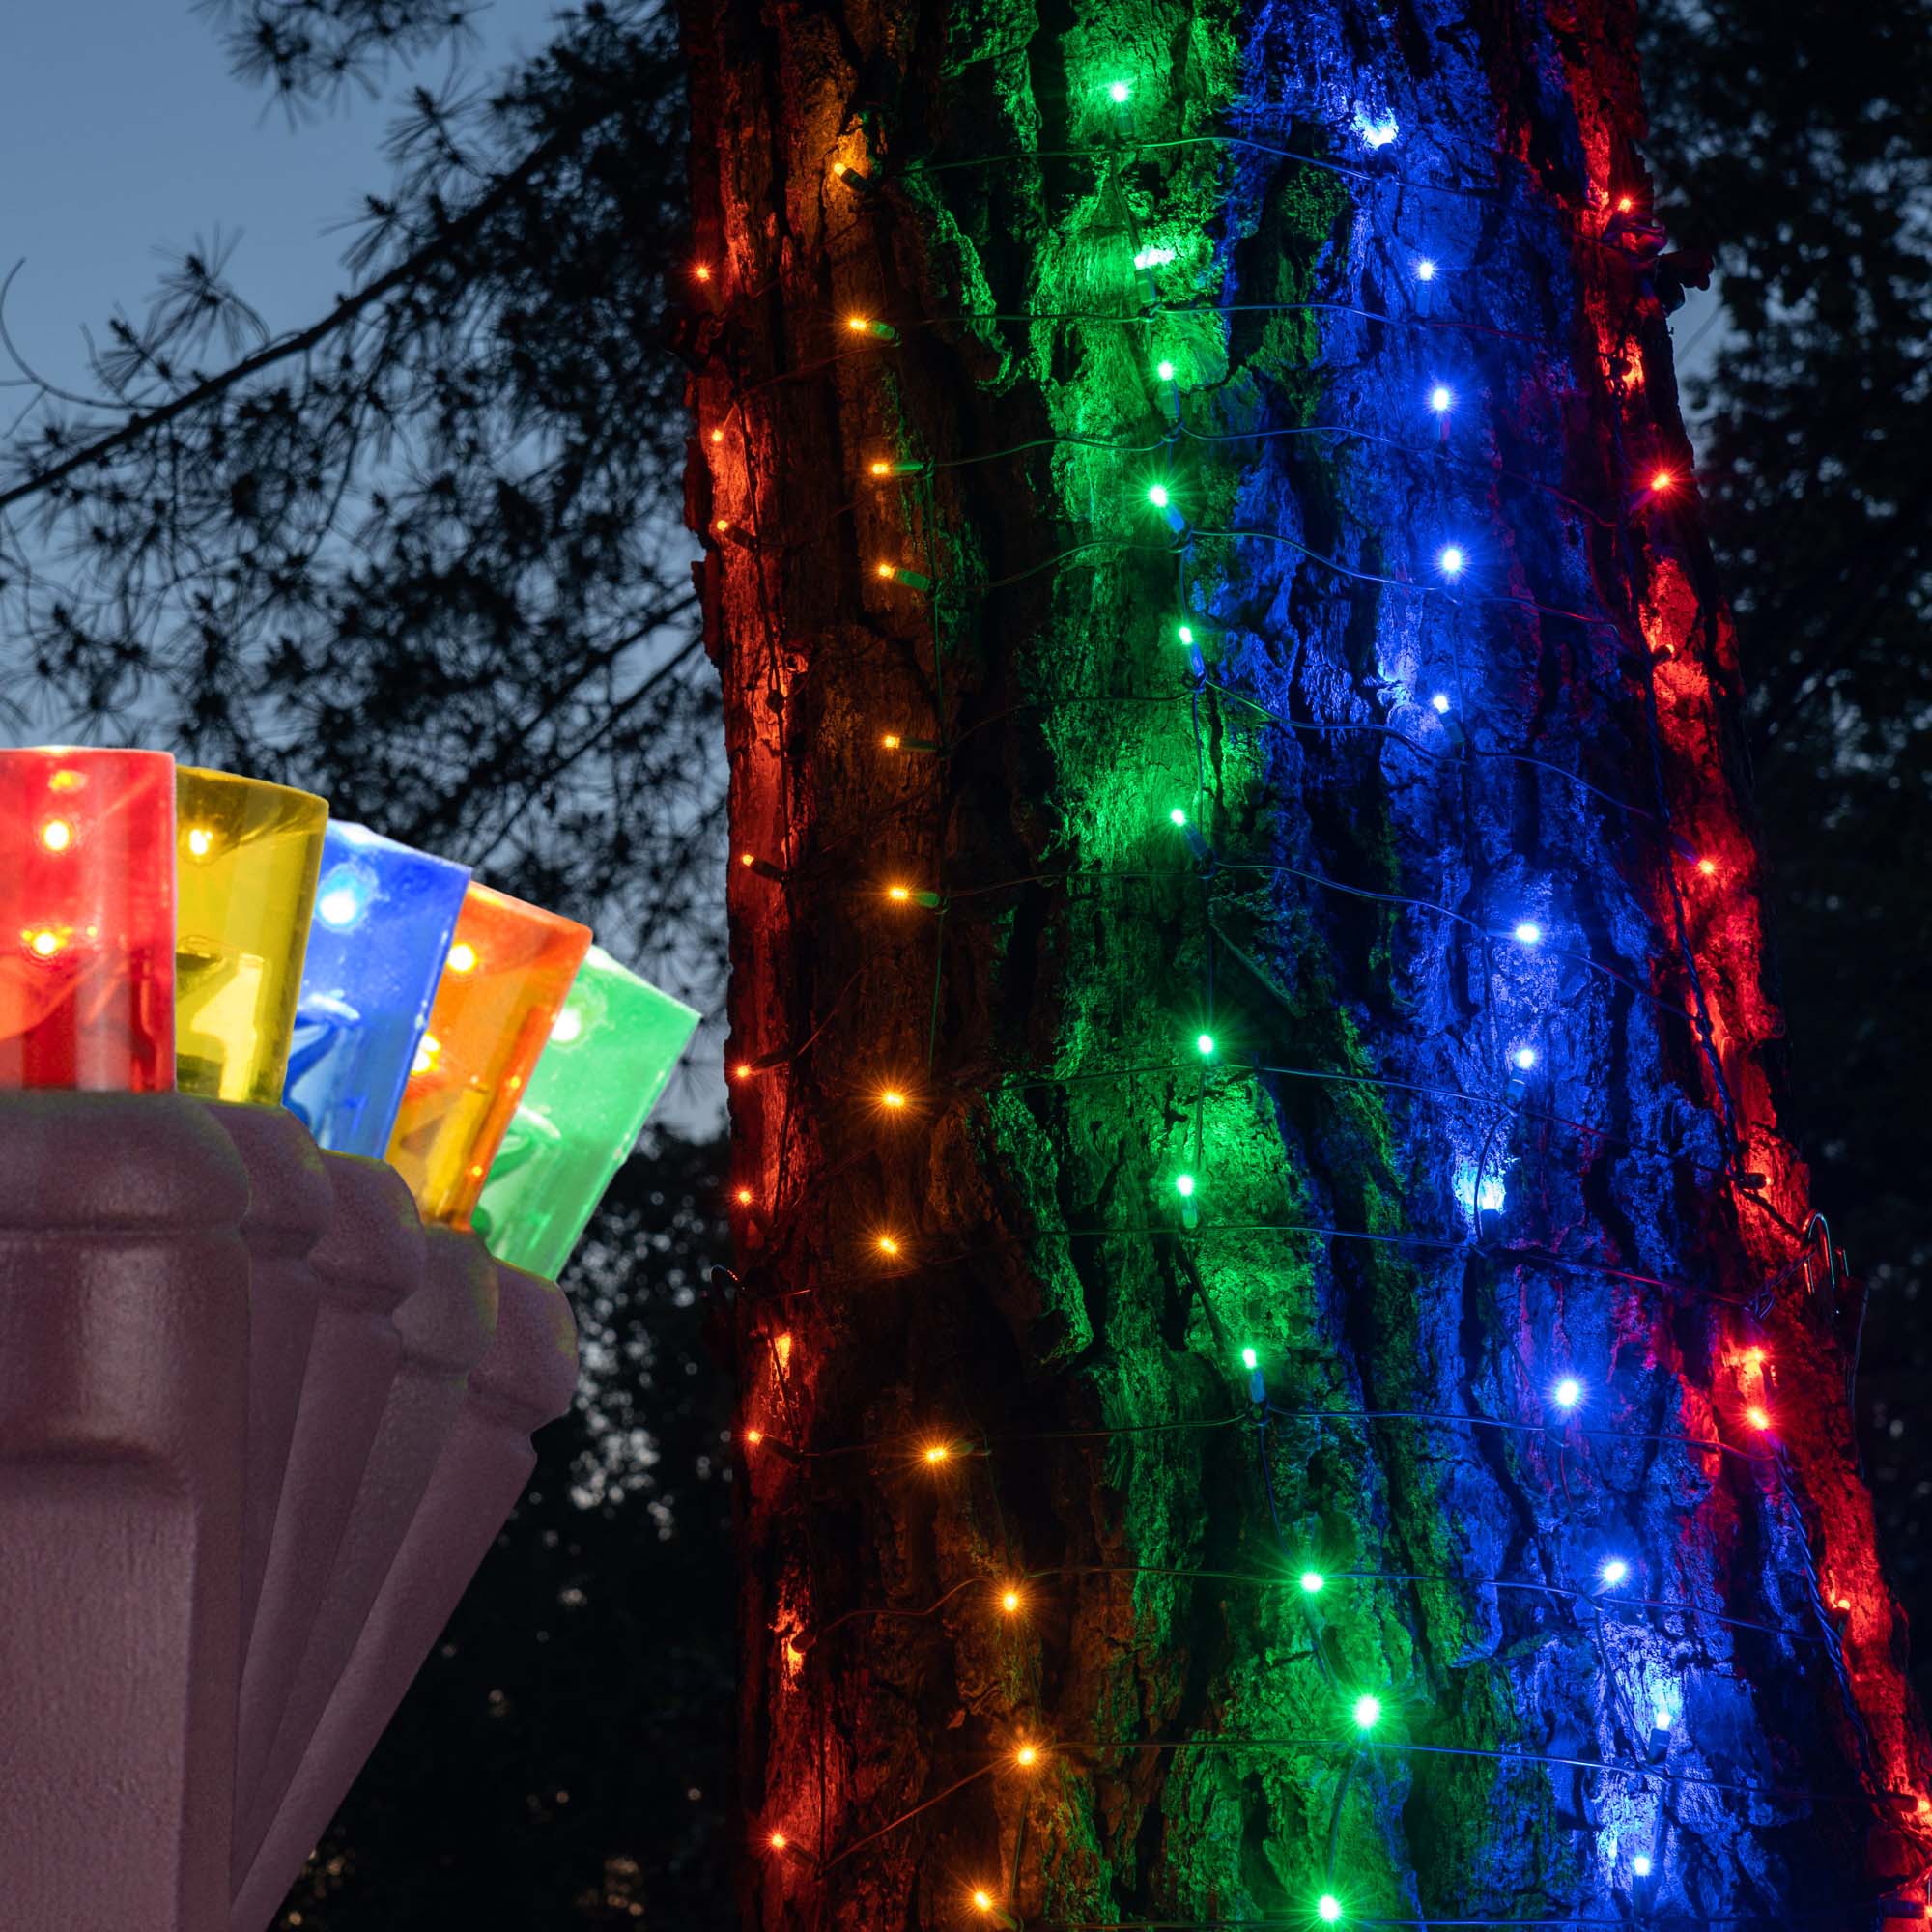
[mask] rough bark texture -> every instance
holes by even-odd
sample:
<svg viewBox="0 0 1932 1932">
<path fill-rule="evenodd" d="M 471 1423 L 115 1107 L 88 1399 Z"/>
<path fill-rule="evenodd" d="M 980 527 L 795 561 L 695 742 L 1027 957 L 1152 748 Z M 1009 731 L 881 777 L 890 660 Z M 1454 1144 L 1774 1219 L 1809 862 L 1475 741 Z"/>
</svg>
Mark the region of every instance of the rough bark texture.
<svg viewBox="0 0 1932 1932">
<path fill-rule="evenodd" d="M 1856 1295 L 1806 1285 L 1807 1180 L 1776 1126 L 1779 1018 L 1768 982 L 1732 638 L 1701 538 L 1634 153 L 1641 113 L 1627 5 L 1089 0 L 694 5 L 693 521 L 732 760 L 733 1031 L 745 1426 L 742 1766 L 745 1923 L 761 1928 L 1312 1923 L 1325 1892 L 1345 1919 L 1769 1918 L 1864 1923 L 1932 1863 L 1925 1732 L 1902 1682 L 1903 1621 L 1880 1576 L 1843 1394 Z M 1384 1706 L 1363 1750 L 1350 1713 L 1363 1691 Z M 903 457 L 937 470 L 874 480 L 870 464 Z"/>
</svg>

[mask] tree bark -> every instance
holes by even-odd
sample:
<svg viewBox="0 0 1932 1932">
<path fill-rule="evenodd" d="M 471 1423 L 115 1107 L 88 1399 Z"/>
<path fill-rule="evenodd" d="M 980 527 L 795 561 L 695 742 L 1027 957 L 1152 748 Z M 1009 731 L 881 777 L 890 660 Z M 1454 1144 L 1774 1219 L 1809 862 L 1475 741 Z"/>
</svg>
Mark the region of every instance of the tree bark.
<svg viewBox="0 0 1932 1932">
<path fill-rule="evenodd" d="M 1777 1125 L 1781 1024 L 1770 982 L 1731 628 L 1704 547 L 1647 224 L 1630 7 L 1612 0 L 1225 7 L 1199 0 L 731 5 L 687 8 L 695 118 L 689 504 L 731 761 L 738 1355 L 743 1403 L 742 1914 L 753 1928 L 1175 1925 L 1663 1918 L 1866 1923 L 1932 1865 L 1925 1729 L 1902 1679 L 1903 1621 L 1880 1573 L 1844 1396 L 1858 1295 L 1809 1236 L 1806 1176 Z"/>
</svg>

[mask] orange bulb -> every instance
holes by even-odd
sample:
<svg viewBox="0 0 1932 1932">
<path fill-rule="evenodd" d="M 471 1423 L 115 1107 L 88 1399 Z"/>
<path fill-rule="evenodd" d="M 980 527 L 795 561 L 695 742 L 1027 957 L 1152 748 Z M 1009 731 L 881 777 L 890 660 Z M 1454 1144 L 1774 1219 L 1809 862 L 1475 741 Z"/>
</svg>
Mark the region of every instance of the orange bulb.
<svg viewBox="0 0 1932 1932">
<path fill-rule="evenodd" d="M 721 518 L 715 521 L 714 527 L 715 531 L 721 534 L 727 532 L 731 526 L 728 520 Z"/>
<path fill-rule="evenodd" d="M 854 332 L 865 332 L 868 326 L 867 319 L 859 315 L 852 315 L 847 318 L 847 328 Z"/>
<path fill-rule="evenodd" d="M 879 1096 L 880 1104 L 889 1110 L 900 1110 L 906 1105 L 906 1097 L 903 1092 L 895 1089 L 889 1088 L 882 1091 Z"/>
<path fill-rule="evenodd" d="M 753 1068 L 749 1063 L 742 1062 L 735 1065 L 732 1070 L 733 1077 L 741 1082 L 747 1080 L 752 1076 Z"/>
<path fill-rule="evenodd" d="M 459 975 L 467 974 L 472 971 L 478 963 L 478 955 L 473 945 L 467 942 L 459 942 L 451 948 L 446 962 L 448 970 Z"/>
<path fill-rule="evenodd" d="M 882 579 L 892 579 L 895 573 L 895 567 L 892 563 L 885 561 L 879 561 L 875 567 L 876 575 Z"/>
<path fill-rule="evenodd" d="M 724 431 L 721 428 L 714 428 L 710 433 L 710 440 L 714 445 L 721 444 L 724 439 Z"/>
<path fill-rule="evenodd" d="M 1747 1410 L 1747 1418 L 1752 1427 L 1759 1430 L 1767 1430 L 1770 1426 L 1770 1418 L 1766 1410 L 1759 1406 L 1753 1406 Z"/>
<path fill-rule="evenodd" d="M 1009 1614 L 1016 1612 L 1019 1608 L 1021 1600 L 1018 1591 L 1012 1588 L 1008 1588 L 1001 1594 L 1001 1609 Z"/>
<path fill-rule="evenodd" d="M 910 896 L 909 889 L 901 885 L 894 885 L 888 888 L 887 895 L 890 899 L 895 902 L 906 902 Z"/>
<path fill-rule="evenodd" d="M 835 176 L 841 177 L 847 172 L 847 164 L 841 160 L 833 162 L 832 171 Z"/>
<path fill-rule="evenodd" d="M 1707 858 L 1698 860 L 1697 868 L 1700 873 L 1706 877 L 1715 876 L 1718 868 L 1716 864 L 1713 860 Z"/>
<path fill-rule="evenodd" d="M 889 462 L 882 460 L 875 460 L 869 465 L 870 473 L 876 477 L 885 477 L 891 473 L 891 466 Z"/>
<path fill-rule="evenodd" d="M 930 1464 L 942 1463 L 950 1458 L 950 1447 L 942 1442 L 926 1446 L 923 1452 L 924 1461 Z"/>
<path fill-rule="evenodd" d="M 1649 486 L 1653 494 L 1662 494 L 1673 487 L 1675 480 L 1673 473 L 1665 469 L 1661 469 L 1653 473 Z"/>
<path fill-rule="evenodd" d="M 694 265 L 692 272 L 695 278 L 701 283 L 709 282 L 712 277 L 712 270 L 708 264 L 702 262 Z"/>
<path fill-rule="evenodd" d="M 743 1438 L 747 1445 L 754 1447 L 760 1445 L 764 1438 L 761 1431 L 754 1429 L 747 1429 L 743 1434 Z"/>
<path fill-rule="evenodd" d="M 876 1245 L 881 1253 L 888 1256 L 895 1256 L 899 1251 L 899 1244 L 895 1238 L 889 1235 L 882 1235 L 877 1239 Z"/>
<path fill-rule="evenodd" d="M 881 742 L 884 749 L 891 750 L 896 750 L 900 748 L 902 740 L 900 734 L 890 732 L 883 734 Z"/>
<path fill-rule="evenodd" d="M 740 852 L 739 861 L 742 867 L 749 867 L 754 864 L 753 855 L 749 852 Z"/>
<path fill-rule="evenodd" d="M 981 1912 L 987 1912 L 992 1909 L 993 1901 L 991 1895 L 982 1889 L 976 1889 L 972 1895 L 974 1905 Z"/>
<path fill-rule="evenodd" d="M 736 1190 L 735 1198 L 741 1206 L 750 1206 L 753 1199 L 753 1190 L 748 1186 L 742 1186 Z"/>
<path fill-rule="evenodd" d="M 770 1834 L 768 1842 L 771 1848 L 776 1851 L 782 1851 L 787 1848 L 788 1840 L 785 1834 L 781 1832 L 774 1832 Z"/>
<path fill-rule="evenodd" d="M 1628 195 L 1624 195 L 1618 198 L 1616 205 L 1618 213 L 1631 213 L 1634 207 L 1634 199 Z"/>
<path fill-rule="evenodd" d="M 1014 1761 L 1020 1768 L 1030 1768 L 1037 1762 L 1037 1748 L 1030 1745 L 1020 1747 L 1015 1752 Z"/>
</svg>

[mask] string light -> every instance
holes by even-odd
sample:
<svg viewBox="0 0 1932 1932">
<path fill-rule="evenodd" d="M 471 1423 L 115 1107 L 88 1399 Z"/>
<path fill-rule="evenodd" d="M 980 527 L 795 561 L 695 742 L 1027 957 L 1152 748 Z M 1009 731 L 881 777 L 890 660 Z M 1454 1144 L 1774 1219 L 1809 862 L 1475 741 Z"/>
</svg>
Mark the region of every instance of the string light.
<svg viewBox="0 0 1932 1932">
<path fill-rule="evenodd" d="M 1436 264 L 1430 258 L 1421 258 L 1416 262 L 1414 271 L 1417 280 L 1424 283 L 1432 283 L 1437 272 Z"/>
<path fill-rule="evenodd" d="M 1382 1713 L 1381 1701 L 1375 1695 L 1366 1693 L 1356 1698 L 1351 1711 L 1352 1720 L 1357 1728 L 1364 1732 L 1371 1730 L 1379 1722 Z"/>
<path fill-rule="evenodd" d="M 1037 1748 L 1031 1745 L 1022 1745 L 1014 1751 L 1014 1761 L 1017 1766 L 1024 1769 L 1031 1769 L 1037 1764 L 1038 1757 Z"/>
<path fill-rule="evenodd" d="M 879 1091 L 878 1101 L 880 1106 L 889 1111 L 898 1111 L 906 1106 L 906 1095 L 902 1090 L 889 1087 Z"/>
<path fill-rule="evenodd" d="M 723 444 L 724 439 L 724 431 L 721 428 L 713 428 L 709 434 L 709 439 L 713 445 Z"/>
<path fill-rule="evenodd" d="M 1334 1924 L 1343 1918 L 1343 1908 L 1338 1898 L 1334 1894 L 1323 1892 L 1317 1901 L 1317 1911 L 1319 1918 L 1324 1923 Z"/>
<path fill-rule="evenodd" d="M 1630 1573 L 1628 1562 L 1619 1557 L 1610 1557 L 1601 1565 L 1599 1574 L 1603 1582 L 1607 1586 L 1614 1587 L 1626 1581 Z"/>
<path fill-rule="evenodd" d="M 1184 809 L 1177 807 L 1171 810 L 1169 814 L 1170 822 L 1178 828 L 1185 827 L 1189 821 Z"/>
<path fill-rule="evenodd" d="M 1170 495 L 1165 485 L 1158 483 L 1154 483 L 1149 487 L 1147 494 L 1149 502 L 1157 508 L 1166 509 L 1170 504 Z"/>
<path fill-rule="evenodd" d="M 1702 858 L 1697 863 L 1697 869 L 1702 876 L 1711 877 L 1716 875 L 1718 868 L 1716 862 L 1708 858 Z"/>
<path fill-rule="evenodd" d="M 888 1257 L 896 1257 L 900 1251 L 900 1244 L 892 1235 L 879 1235 L 875 1244 L 878 1252 Z"/>
<path fill-rule="evenodd" d="M 709 283 L 712 279 L 712 269 L 707 263 L 699 262 L 693 265 L 691 271 L 694 278 L 700 283 Z"/>
<path fill-rule="evenodd" d="M 1304 1570 L 1299 1577 L 1299 1586 L 1305 1595 L 1312 1596 L 1320 1594 L 1325 1588 L 1325 1578 L 1320 1572 L 1313 1570 Z"/>
<path fill-rule="evenodd" d="M 879 579 L 892 582 L 916 590 L 926 591 L 933 587 L 932 580 L 923 574 L 887 560 L 881 560 L 875 566 L 875 574 Z"/>
<path fill-rule="evenodd" d="M 774 1831 L 768 1837 L 768 1843 L 771 1849 L 777 1852 L 782 1852 L 787 1849 L 789 1840 L 784 1833 L 781 1832 Z"/>
<path fill-rule="evenodd" d="M 934 1443 L 926 1446 L 923 1452 L 923 1461 L 931 1466 L 947 1462 L 951 1455 L 950 1445 L 943 1443 Z"/>
<path fill-rule="evenodd" d="M 1459 576 L 1465 564 L 1465 554 L 1458 545 L 1444 546 L 1438 555 L 1438 565 L 1443 575 L 1452 578 Z"/>
<path fill-rule="evenodd" d="M 1537 1054 L 1533 1047 L 1525 1045 L 1518 1048 L 1512 1056 L 1514 1065 L 1520 1070 L 1526 1071 L 1533 1069 L 1537 1062 Z"/>
<path fill-rule="evenodd" d="M 55 817 L 44 822 L 40 831 L 40 841 L 48 852 L 59 853 L 66 851 L 72 842 L 73 829 L 69 821 Z"/>
<path fill-rule="evenodd" d="M 1761 1431 L 1768 1430 L 1771 1426 L 1771 1419 L 1767 1411 L 1762 1406 L 1752 1406 L 1747 1409 L 1747 1418 L 1752 1428 Z"/>
<path fill-rule="evenodd" d="M 1518 923 L 1514 929 L 1513 936 L 1519 944 L 1528 947 L 1534 947 L 1540 944 L 1544 935 L 1540 924 L 1532 921 L 1525 921 Z"/>
<path fill-rule="evenodd" d="M 1116 80 L 1109 85 L 1108 91 L 1110 99 L 1117 105 L 1124 105 L 1130 98 L 1130 84 L 1123 80 Z"/>
<path fill-rule="evenodd" d="M 1191 1174 L 1183 1173 L 1176 1177 L 1175 1187 L 1178 1194 L 1184 1200 L 1191 1199 L 1196 1192 L 1196 1178 Z"/>
<path fill-rule="evenodd" d="M 1658 495 L 1667 493 L 1674 485 L 1676 479 L 1668 469 L 1660 469 L 1651 476 L 1649 483 L 1651 494 Z"/>
<path fill-rule="evenodd" d="M 1634 1857 L 1632 1867 L 1634 1874 L 1638 1878 L 1648 1877 L 1652 1870 L 1652 1860 L 1646 1855 L 1638 1854 Z"/>
<path fill-rule="evenodd" d="M 1429 408 L 1438 415 L 1446 414 L 1452 407 L 1453 399 L 1452 393 L 1446 385 L 1437 384 L 1430 390 L 1428 400 Z"/>
<path fill-rule="evenodd" d="M 1009 1587 L 1001 1592 L 1000 1605 L 1003 1611 L 1009 1615 L 1017 1612 L 1021 1605 L 1021 1595 L 1017 1589 Z"/>
<path fill-rule="evenodd" d="M 1241 1349 L 1240 1359 L 1244 1368 L 1251 1373 L 1258 1367 L 1258 1352 L 1252 1346 Z"/>
<path fill-rule="evenodd" d="M 1581 1386 L 1577 1378 L 1565 1376 L 1556 1383 L 1553 1393 L 1553 1398 L 1558 1406 L 1566 1411 L 1576 1408 L 1581 1398 Z"/>
<path fill-rule="evenodd" d="M 1212 1058 L 1216 1049 L 1216 1043 L 1212 1035 L 1203 1031 L 1197 1036 L 1196 1044 L 1197 1051 L 1202 1058 Z"/>
<path fill-rule="evenodd" d="M 735 1192 L 735 1198 L 740 1206 L 750 1206 L 754 1198 L 753 1191 L 748 1186 L 741 1186 Z"/>
<path fill-rule="evenodd" d="M 1451 701 L 1447 694 L 1438 692 L 1433 696 L 1430 701 L 1432 709 L 1439 716 L 1445 716 L 1451 708 Z"/>
<path fill-rule="evenodd" d="M 1164 359 L 1157 363 L 1156 372 L 1158 380 L 1163 383 L 1171 383 L 1175 377 L 1175 366 L 1171 360 Z"/>
<path fill-rule="evenodd" d="M 896 343 L 899 339 L 897 329 L 891 325 L 876 319 L 855 314 L 847 317 L 847 329 L 854 333 L 867 335 L 885 342 Z"/>
</svg>

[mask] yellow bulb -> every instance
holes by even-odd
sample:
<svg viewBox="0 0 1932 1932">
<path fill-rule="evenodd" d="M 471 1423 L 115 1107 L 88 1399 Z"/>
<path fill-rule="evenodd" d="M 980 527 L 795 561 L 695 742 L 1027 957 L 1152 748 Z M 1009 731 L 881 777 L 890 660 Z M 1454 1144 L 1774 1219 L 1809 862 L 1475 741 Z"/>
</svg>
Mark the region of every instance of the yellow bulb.
<svg viewBox="0 0 1932 1932">
<path fill-rule="evenodd" d="M 891 579 L 895 573 L 895 567 L 891 562 L 881 561 L 875 565 L 876 575 L 882 579 Z"/>
<path fill-rule="evenodd" d="M 877 1240 L 877 1247 L 882 1254 L 893 1256 L 899 1252 L 899 1245 L 895 1238 L 889 1235 L 881 1235 Z"/>
<path fill-rule="evenodd" d="M 196 858 L 206 857 L 213 849 L 214 834 L 206 827 L 195 826 L 189 829 L 186 841 L 190 855 Z"/>
<path fill-rule="evenodd" d="M 733 1077 L 741 1082 L 749 1079 L 752 1075 L 753 1069 L 750 1064 L 742 1062 L 733 1066 Z"/>
<path fill-rule="evenodd" d="M 940 1443 L 927 1446 L 923 1452 L 924 1461 L 930 1464 L 936 1464 L 947 1461 L 951 1453 L 948 1445 Z"/>
<path fill-rule="evenodd" d="M 902 1109 L 906 1103 L 906 1097 L 902 1091 L 889 1088 L 881 1092 L 880 1104 L 890 1110 Z"/>
<path fill-rule="evenodd" d="M 50 777 L 48 781 L 50 790 L 63 793 L 79 790 L 85 784 L 84 774 L 71 768 L 63 768 L 55 771 Z"/>
<path fill-rule="evenodd" d="M 448 968 L 451 972 L 461 975 L 470 973 L 478 963 L 478 956 L 474 947 L 468 942 L 458 942 L 450 951 L 447 962 Z"/>
<path fill-rule="evenodd" d="M 1759 1406 L 1753 1406 L 1747 1410 L 1747 1419 L 1754 1428 L 1764 1431 L 1770 1427 L 1770 1418 L 1767 1411 Z"/>
<path fill-rule="evenodd" d="M 868 327 L 867 318 L 857 315 L 847 317 L 847 324 L 848 329 L 854 332 L 864 332 Z"/>
<path fill-rule="evenodd" d="M 770 1834 L 769 1843 L 772 1849 L 779 1851 L 782 1851 L 787 1848 L 788 1840 L 784 1833 L 779 1832 L 775 1832 Z"/>
<path fill-rule="evenodd" d="M 735 1198 L 741 1206 L 750 1206 L 753 1199 L 753 1189 L 747 1186 L 742 1186 L 736 1190 Z"/>
<path fill-rule="evenodd" d="M 834 162 L 832 170 L 835 176 L 842 177 L 847 171 L 847 164 L 841 160 Z"/>
<path fill-rule="evenodd" d="M 73 830 L 71 822 L 56 817 L 45 822 L 41 829 L 41 841 L 46 850 L 57 853 L 67 850 L 72 841 Z"/>
<path fill-rule="evenodd" d="M 990 1895 L 982 1889 L 976 1889 L 973 1894 L 973 1901 L 976 1907 L 982 1912 L 991 1911 L 993 1901 Z"/>
<path fill-rule="evenodd" d="M 908 900 L 910 895 L 909 889 L 901 885 L 895 885 L 888 888 L 888 897 L 895 902 L 904 902 Z"/>
<path fill-rule="evenodd" d="M 1030 1768 L 1037 1762 L 1037 1751 L 1036 1747 L 1029 1745 L 1020 1747 L 1015 1753 L 1015 1763 L 1022 1768 Z"/>
<path fill-rule="evenodd" d="M 902 740 L 900 734 L 889 732 L 882 735 L 882 744 L 885 749 L 892 750 L 896 750 L 900 748 Z"/>
<path fill-rule="evenodd" d="M 61 951 L 65 943 L 65 935 L 53 929 L 43 928 L 23 933 L 23 937 L 35 955 L 43 959 L 50 958 Z"/>
<path fill-rule="evenodd" d="M 1009 1614 L 1018 1611 L 1021 1600 L 1017 1590 L 1009 1588 L 1001 1593 L 1001 1608 Z"/>
<path fill-rule="evenodd" d="M 710 433 L 710 440 L 713 444 L 722 444 L 724 439 L 724 432 L 719 428 L 714 428 Z"/>
<path fill-rule="evenodd" d="M 745 1442 L 750 1446 L 759 1446 L 764 1438 L 761 1431 L 754 1429 L 748 1429 L 743 1433 Z"/>
</svg>

